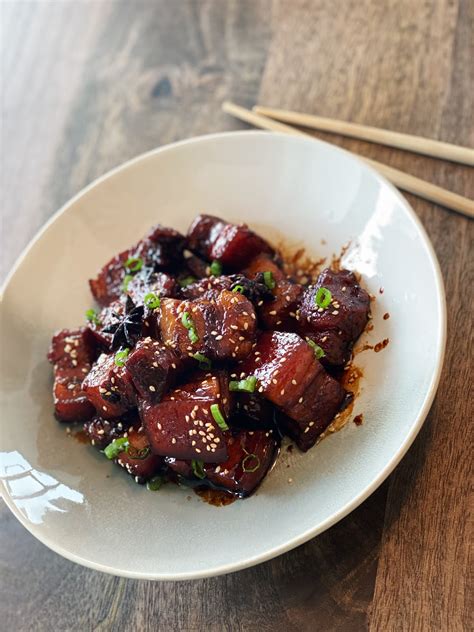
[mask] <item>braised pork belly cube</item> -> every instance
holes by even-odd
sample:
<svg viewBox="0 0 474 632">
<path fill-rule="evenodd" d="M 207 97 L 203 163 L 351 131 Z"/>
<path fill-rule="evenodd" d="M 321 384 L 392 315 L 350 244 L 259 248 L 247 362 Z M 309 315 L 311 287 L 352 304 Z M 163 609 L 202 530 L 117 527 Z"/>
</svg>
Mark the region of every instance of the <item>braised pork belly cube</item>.
<svg viewBox="0 0 474 632">
<path fill-rule="evenodd" d="M 234 404 L 230 424 L 234 427 L 243 429 L 258 430 L 267 430 L 275 427 L 275 408 L 273 404 L 262 396 L 257 392 L 252 393 L 244 392 L 236 392 L 234 395 Z"/>
<path fill-rule="evenodd" d="M 183 298 L 192 300 L 204 298 L 210 300 L 211 298 L 215 298 L 224 290 L 231 290 L 233 283 L 232 279 L 228 276 L 211 276 L 197 280 L 181 289 L 181 295 Z"/>
<path fill-rule="evenodd" d="M 326 361 L 335 365 L 340 365 L 346 362 L 349 356 L 351 348 L 366 326 L 370 309 L 370 300 L 368 294 L 359 284 L 355 276 L 351 271 L 344 270 L 338 272 L 326 268 L 319 276 L 315 285 L 308 288 L 303 295 L 298 313 L 300 334 L 309 337 L 319 344 L 326 354 Z M 339 343 L 335 337 L 340 338 Z M 333 332 L 330 337 L 329 332 Z"/>
<path fill-rule="evenodd" d="M 55 415 L 58 420 L 64 422 L 81 422 L 91 418 L 95 412 L 94 408 L 87 398 L 82 390 L 81 386 L 84 376 L 82 368 L 76 368 L 74 369 L 57 369 L 55 373 L 53 391 L 53 395 Z"/>
<path fill-rule="evenodd" d="M 260 323 L 267 329 L 293 331 L 297 325 L 296 314 L 301 298 L 304 292 L 304 288 L 285 276 L 274 260 L 267 255 L 262 254 L 255 258 L 246 269 L 244 274 L 260 282 L 269 272 L 271 276 L 267 283 L 270 287 L 273 300 L 261 299 L 257 304 L 257 312 Z"/>
<path fill-rule="evenodd" d="M 127 287 L 127 293 L 133 301 L 135 305 L 143 305 L 145 296 L 152 293 L 159 297 L 174 297 L 179 295 L 179 287 L 174 278 L 168 274 L 161 272 L 156 272 L 148 268 L 134 275 Z"/>
<path fill-rule="evenodd" d="M 163 467 L 164 463 L 162 458 L 151 451 L 150 443 L 144 429 L 139 423 L 132 427 L 124 434 L 128 439 L 128 445 L 125 451 L 120 452 L 115 462 L 127 471 L 135 480 L 138 484 L 143 484 L 149 480 L 159 472 Z"/>
<path fill-rule="evenodd" d="M 54 365 L 55 369 L 71 369 L 89 367 L 95 356 L 95 347 L 94 342 L 87 328 L 81 328 L 73 330 L 65 329 L 56 332 L 53 336 L 47 356 L 50 363 Z"/>
<path fill-rule="evenodd" d="M 188 231 L 187 244 L 190 249 L 209 261 L 216 260 L 230 270 L 239 270 L 261 252 L 274 253 L 268 243 L 248 228 L 246 224 L 236 225 L 228 223 L 216 217 L 208 215 L 199 215 L 195 220 Z"/>
<path fill-rule="evenodd" d="M 76 330 L 63 330 L 56 333 L 53 337 L 47 359 L 54 365 L 54 375 L 53 398 L 56 418 L 60 421 L 69 422 L 84 421 L 91 418 L 94 413 L 94 409 L 87 399 L 81 387 L 82 381 L 89 371 L 95 354 L 95 350 L 88 332 L 85 328 Z"/>
<path fill-rule="evenodd" d="M 284 332 L 274 332 L 266 331 L 261 334 L 256 345 L 249 356 L 237 367 L 236 372 L 242 379 L 253 375 L 257 380 L 258 392 L 279 407 L 290 407 L 297 402 L 318 372 L 318 363 L 310 346 L 296 334 Z"/>
<path fill-rule="evenodd" d="M 101 354 L 83 382 L 82 387 L 88 399 L 102 417 L 109 419 L 122 415 L 132 408 L 136 406 L 136 394 L 133 386 L 132 379 L 125 366 L 120 366 L 116 364 L 115 354 Z"/>
<path fill-rule="evenodd" d="M 142 305 L 135 305 L 130 296 L 123 296 L 122 298 L 103 308 L 98 315 L 94 316 L 89 323 L 88 327 L 96 342 L 104 351 L 115 351 L 122 347 L 132 347 L 140 337 L 146 336 L 153 332 L 149 322 L 143 317 L 149 315 L 150 310 Z"/>
<path fill-rule="evenodd" d="M 129 427 L 138 421 L 136 412 L 122 416 L 118 418 L 110 419 L 105 419 L 98 414 L 84 424 L 83 429 L 91 444 L 99 449 L 103 449 L 115 439 L 122 437 Z"/>
<path fill-rule="evenodd" d="M 256 336 L 256 318 L 253 306 L 244 296 L 236 292 L 223 291 L 214 299 L 197 299 L 193 301 L 181 301 L 170 299 L 162 299 L 159 317 L 159 327 L 164 343 L 176 350 L 179 354 L 193 356 L 198 353 L 210 359 L 227 359 L 238 360 L 247 356 L 251 349 Z"/>
<path fill-rule="evenodd" d="M 198 486 L 215 488 L 230 492 L 233 496 L 246 497 L 253 493 L 259 485 L 273 464 L 277 455 L 279 443 L 271 431 L 250 431 L 243 430 L 225 434 L 225 439 L 228 456 L 226 460 L 218 464 L 214 463 L 199 463 L 169 458 L 165 459 L 169 468 L 178 475 L 193 482 Z"/>
<path fill-rule="evenodd" d="M 280 426 L 286 434 L 291 437 L 302 451 L 306 451 L 315 445 L 317 438 L 328 426 L 340 410 L 347 394 L 340 384 L 325 371 L 322 365 L 318 362 L 318 372 L 295 405 L 282 409 L 286 416 L 279 419 Z"/>
<path fill-rule="evenodd" d="M 105 307 L 121 296 L 125 292 L 124 281 L 126 275 L 134 275 L 144 268 L 151 268 L 155 270 L 166 270 L 182 264 L 184 237 L 175 230 L 156 225 L 144 238 L 131 248 L 120 253 L 107 262 L 99 272 L 96 278 L 89 281 L 91 291 L 98 304 Z M 130 261 L 130 266 L 126 266 L 127 261 Z"/>
<path fill-rule="evenodd" d="M 160 403 L 154 404 L 142 399 L 139 404 L 139 413 L 148 436 L 154 453 L 179 459 L 199 459 L 205 462 L 221 462 L 227 458 L 224 436 L 228 430 L 222 430 L 216 418 L 222 417 L 224 422 L 228 419 L 230 410 L 230 397 L 228 389 L 228 378 L 225 371 L 198 376 L 193 380 L 166 394 Z"/>
<path fill-rule="evenodd" d="M 181 276 L 181 280 L 187 280 L 190 278 L 200 279 L 209 276 L 209 270 L 208 272 L 209 263 L 200 258 L 193 254 L 188 251 L 185 251 L 185 270 Z"/>
<path fill-rule="evenodd" d="M 186 360 L 176 354 L 173 350 L 162 343 L 148 337 L 138 341 L 135 347 L 127 359 L 126 368 L 131 377 L 136 390 L 140 396 L 153 402 L 158 402 L 162 396 L 175 382 L 177 377 L 188 364 Z"/>
<path fill-rule="evenodd" d="M 106 350 L 110 350 L 113 338 L 113 333 L 110 332 L 114 325 L 118 325 L 122 319 L 125 313 L 125 301 L 121 299 L 118 299 L 106 307 L 102 308 L 98 314 L 88 323 L 88 327 L 99 346 Z"/>
</svg>

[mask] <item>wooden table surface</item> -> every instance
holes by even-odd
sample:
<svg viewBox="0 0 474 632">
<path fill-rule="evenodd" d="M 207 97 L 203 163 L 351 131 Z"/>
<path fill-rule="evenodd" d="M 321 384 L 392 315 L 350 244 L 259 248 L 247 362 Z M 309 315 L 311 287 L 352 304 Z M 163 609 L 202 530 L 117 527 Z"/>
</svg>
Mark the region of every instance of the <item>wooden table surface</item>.
<svg viewBox="0 0 474 632">
<path fill-rule="evenodd" d="M 256 102 L 335 117 L 474 147 L 474 75 L 473 52 L 474 1 L 468 0 L 195 0 L 6 2 L 0 2 L 2 29 L 2 277 L 44 221 L 83 186 L 119 163 L 162 144 L 200 134 L 243 127 L 220 111 L 221 101 L 229 98 L 249 107 Z M 469 402 L 471 347 L 469 343 L 473 223 L 413 196 L 407 196 L 429 233 L 441 265 L 447 291 L 449 327 L 446 361 L 437 397 L 418 439 L 390 478 L 365 503 L 333 528 L 301 547 L 270 562 L 229 576 L 183 583 L 157 583 L 116 578 L 80 567 L 63 559 L 35 540 L 2 505 L 0 511 L 0 611 L 3 630 L 222 630 L 453 631 L 473 629 L 472 596 L 468 584 L 468 542 L 473 533 L 468 518 L 472 406 Z M 360 142 L 319 134 L 326 139 L 470 197 L 474 197 L 473 169 Z"/>
</svg>

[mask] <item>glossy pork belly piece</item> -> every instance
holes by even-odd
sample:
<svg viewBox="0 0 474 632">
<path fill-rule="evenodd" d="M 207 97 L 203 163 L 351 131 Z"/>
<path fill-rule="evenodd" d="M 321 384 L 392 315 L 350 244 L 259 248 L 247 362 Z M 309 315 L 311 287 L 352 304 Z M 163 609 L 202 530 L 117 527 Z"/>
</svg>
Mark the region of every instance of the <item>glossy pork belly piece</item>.
<svg viewBox="0 0 474 632">
<path fill-rule="evenodd" d="M 175 383 L 177 378 L 189 362 L 176 354 L 173 350 L 162 343 L 149 337 L 140 340 L 130 354 L 126 362 L 126 368 L 140 397 L 157 403 L 166 391 Z"/>
<path fill-rule="evenodd" d="M 242 268 L 261 252 L 273 253 L 273 250 L 268 243 L 248 228 L 246 224 L 236 225 L 228 223 L 216 217 L 208 215 L 199 215 L 190 227 L 187 237 L 187 244 L 190 249 L 209 261 L 217 260 L 226 268 L 230 270 L 237 270 Z"/>
<path fill-rule="evenodd" d="M 166 270 L 182 263 L 182 254 L 184 246 L 184 237 L 177 231 L 157 225 L 140 241 L 135 246 L 120 253 L 111 259 L 99 272 L 96 278 L 89 281 L 91 291 L 98 304 L 105 307 L 121 296 L 125 292 L 124 281 L 126 275 L 134 276 L 144 267 L 156 270 Z M 130 258 L 135 260 L 131 269 L 126 269 L 125 264 Z"/>
<path fill-rule="evenodd" d="M 351 271 L 343 270 L 338 272 L 326 268 L 319 276 L 316 284 L 305 290 L 298 313 L 299 319 L 299 332 L 315 341 L 323 350 L 326 354 L 325 362 L 336 365 L 343 365 L 348 359 L 353 345 L 366 326 L 370 309 L 370 299 L 368 294 L 359 284 L 355 276 Z M 327 307 L 318 306 L 317 297 L 320 287 L 330 292 L 331 301 Z"/>
<path fill-rule="evenodd" d="M 161 302 L 159 326 L 162 338 L 165 344 L 173 348 L 178 354 L 191 356 L 199 353 L 210 359 L 231 359 L 236 360 L 246 357 L 250 351 L 256 335 L 256 318 L 253 306 L 242 294 L 227 291 L 223 291 L 214 299 L 197 299 L 193 301 L 180 301 L 166 298 Z"/>
<path fill-rule="evenodd" d="M 127 293 L 133 301 L 135 305 L 139 306 L 144 304 L 144 299 L 147 294 L 152 293 L 159 297 L 174 297 L 179 295 L 179 286 L 175 279 L 169 274 L 162 272 L 154 272 L 152 269 L 148 268 L 133 276 L 127 286 Z"/>
<path fill-rule="evenodd" d="M 163 466 L 163 459 L 152 452 L 149 440 L 142 425 L 136 424 L 126 432 L 129 444 L 126 449 L 119 454 L 115 462 L 127 471 L 135 480 L 138 484 L 143 484 L 157 474 Z"/>
<path fill-rule="evenodd" d="M 108 445 L 115 439 L 122 437 L 124 433 L 131 425 L 137 421 L 137 415 L 132 414 L 130 415 L 125 415 L 119 418 L 109 419 L 105 419 L 99 415 L 95 415 L 92 419 L 84 423 L 83 430 L 92 445 L 100 449 L 104 449 Z"/>
<path fill-rule="evenodd" d="M 260 323 L 267 329 L 289 331 L 294 331 L 297 325 L 296 314 L 301 298 L 304 292 L 304 288 L 287 277 L 274 261 L 267 255 L 262 254 L 255 258 L 245 270 L 245 274 L 252 279 L 260 280 L 265 273 L 271 273 L 270 284 L 275 286 L 270 289 L 272 300 L 261 299 L 257 304 L 257 312 Z"/>
<path fill-rule="evenodd" d="M 96 362 L 84 380 L 82 387 L 88 399 L 101 416 L 108 419 L 122 415 L 132 408 L 136 406 L 136 394 L 133 386 L 132 379 L 125 366 L 117 366 L 115 354 L 101 354 Z"/>
<path fill-rule="evenodd" d="M 90 369 L 95 353 L 89 332 L 85 328 L 74 330 L 62 330 L 56 333 L 53 337 L 47 359 L 54 365 L 54 377 L 53 394 L 55 415 L 58 420 L 66 422 L 84 421 L 91 418 L 95 411 L 82 390 L 82 381 Z"/>
<path fill-rule="evenodd" d="M 226 431 L 222 430 L 214 417 L 212 407 L 217 407 L 225 420 L 229 418 L 230 404 L 227 373 L 222 372 L 203 375 L 165 395 L 160 403 L 154 405 L 142 399 L 139 404 L 139 412 L 154 453 L 179 459 L 199 459 L 205 462 L 222 462 L 228 457 L 224 437 Z"/>
</svg>

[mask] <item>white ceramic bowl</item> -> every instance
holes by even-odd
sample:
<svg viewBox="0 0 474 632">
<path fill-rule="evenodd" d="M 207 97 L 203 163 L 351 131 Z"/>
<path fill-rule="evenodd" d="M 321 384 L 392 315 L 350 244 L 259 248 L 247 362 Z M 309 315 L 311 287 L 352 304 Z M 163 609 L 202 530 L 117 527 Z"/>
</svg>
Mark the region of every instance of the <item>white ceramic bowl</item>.
<svg viewBox="0 0 474 632">
<path fill-rule="evenodd" d="M 386 181 L 352 155 L 323 142 L 259 132 L 240 132 L 207 136 L 167 146 L 133 160 L 94 182 L 59 211 L 27 248 L 7 280 L 2 299 L 2 392 L 1 475 L 4 500 L 21 523 L 46 545 L 67 558 L 99 570 L 130 577 L 154 579 L 179 579 L 204 577 L 242 569 L 282 553 L 321 533 L 359 505 L 393 470 L 418 433 L 436 392 L 445 346 L 445 297 L 438 264 L 425 232 L 405 199 Z M 52 331 L 84 322 L 84 311 L 93 304 L 86 280 L 112 255 L 137 240 L 156 221 L 184 230 L 196 214 L 205 211 L 238 222 L 243 221 L 272 240 L 285 236 L 287 242 L 304 244 L 313 255 L 330 255 L 352 240 L 343 263 L 362 273 L 365 285 L 377 298 L 373 312 L 374 329 L 367 338 L 374 343 L 389 337 L 390 343 L 381 354 L 368 351 L 357 356 L 365 374 L 354 412 L 365 415 L 362 427 L 351 423 L 306 454 L 286 453 L 253 497 L 220 509 L 206 504 L 191 492 L 169 485 L 154 494 L 139 486 L 90 447 L 77 443 L 53 417 L 50 367 L 45 358 Z"/>
</svg>

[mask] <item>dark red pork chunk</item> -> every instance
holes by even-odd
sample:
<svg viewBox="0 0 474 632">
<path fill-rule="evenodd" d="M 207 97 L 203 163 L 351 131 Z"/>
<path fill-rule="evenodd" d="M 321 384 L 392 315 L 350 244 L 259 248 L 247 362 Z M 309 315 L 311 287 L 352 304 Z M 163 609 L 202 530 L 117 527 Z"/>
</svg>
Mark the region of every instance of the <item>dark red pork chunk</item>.
<svg viewBox="0 0 474 632">
<path fill-rule="evenodd" d="M 82 387 L 88 399 L 102 417 L 108 419 L 121 416 L 129 410 L 136 406 L 136 394 L 133 386 L 132 379 L 125 366 L 118 366 L 115 361 L 115 354 L 101 354 L 96 362 L 84 380 Z"/>
<path fill-rule="evenodd" d="M 179 287 L 174 278 L 168 274 L 161 272 L 154 272 L 149 268 L 133 276 L 127 287 L 127 293 L 133 301 L 135 305 L 143 305 L 145 296 L 150 293 L 153 293 L 159 297 L 174 297 L 179 295 Z"/>
<path fill-rule="evenodd" d="M 348 270 L 336 271 L 325 269 L 319 276 L 315 285 L 309 287 L 303 295 L 298 313 L 299 324 L 298 331 L 304 336 L 308 336 L 322 348 L 325 353 L 324 362 L 335 365 L 342 365 L 348 360 L 353 345 L 366 326 L 370 309 L 370 302 L 369 295 L 359 284 L 354 274 Z M 327 307 L 318 306 L 316 301 L 319 288 L 324 288 L 330 291 L 331 301 Z"/>
<path fill-rule="evenodd" d="M 173 348 L 180 354 L 192 356 L 198 352 L 210 359 L 231 359 L 238 360 L 246 357 L 250 351 L 256 335 L 256 318 L 253 306 L 246 297 L 238 293 L 223 291 L 214 299 L 197 299 L 193 301 L 180 301 L 172 299 L 162 299 L 159 314 L 159 326 L 164 343 Z"/>
<path fill-rule="evenodd" d="M 181 289 L 181 296 L 186 299 L 208 299 L 215 298 L 224 290 L 231 290 L 233 283 L 231 276 L 210 276 L 205 278 L 198 280 Z"/>
<path fill-rule="evenodd" d="M 228 223 L 216 217 L 208 215 L 199 215 L 188 230 L 187 244 L 190 249 L 209 261 L 218 260 L 226 268 L 230 270 L 239 270 L 249 263 L 259 252 L 266 252 L 272 254 L 273 250 L 268 243 L 251 230 L 244 224 L 236 225 Z"/>
<path fill-rule="evenodd" d="M 240 365 L 241 377 L 253 375 L 257 378 L 258 391 L 283 410 L 287 417 L 284 427 L 285 432 L 293 437 L 302 450 L 309 449 L 340 409 L 345 397 L 345 392 L 338 382 L 328 375 L 315 356 L 311 347 L 296 334 L 276 332 L 265 332 L 261 336 L 251 355 Z"/>
<path fill-rule="evenodd" d="M 274 260 L 267 255 L 261 254 L 253 260 L 244 272 L 250 279 L 260 279 L 265 272 L 271 272 L 271 279 L 275 285 L 271 290 L 273 296 L 273 300 L 260 300 L 257 304 L 257 312 L 259 320 L 266 329 L 293 331 L 297 324 L 296 317 L 296 313 L 299 303 L 304 291 L 303 287 L 285 276 Z"/>
<path fill-rule="evenodd" d="M 169 467 L 176 473 L 188 479 L 194 480 L 195 485 L 220 489 L 239 497 L 246 497 L 253 493 L 260 484 L 273 464 L 278 452 L 278 443 L 271 431 L 248 431 L 242 430 L 240 431 L 226 434 L 225 438 L 228 456 L 224 462 L 218 464 L 212 463 L 204 463 L 198 471 L 199 476 L 197 476 L 191 462 L 173 459 L 165 459 Z"/>
<path fill-rule="evenodd" d="M 83 429 L 85 434 L 91 443 L 98 448 L 103 449 L 116 438 L 122 437 L 124 433 L 132 425 L 137 423 L 139 417 L 135 411 L 117 418 L 111 419 L 105 419 L 99 415 L 95 415 L 92 419 L 84 423 Z"/>
<path fill-rule="evenodd" d="M 56 333 L 53 337 L 47 359 L 54 365 L 54 380 L 53 393 L 55 413 L 58 420 L 66 422 L 84 421 L 91 418 L 95 411 L 82 390 L 81 385 L 84 378 L 89 371 L 95 354 L 94 347 L 87 329 L 63 330 Z"/>
<path fill-rule="evenodd" d="M 109 305 L 101 309 L 96 318 L 88 323 L 88 327 L 98 344 L 106 350 L 109 350 L 113 339 L 113 335 L 114 334 L 103 330 L 119 324 L 125 313 L 125 301 L 120 299 L 114 301 Z"/>
<path fill-rule="evenodd" d="M 184 244 L 184 237 L 177 231 L 157 225 L 140 241 L 133 247 L 120 253 L 107 262 L 99 272 L 96 278 L 89 281 L 91 291 L 98 304 L 105 307 L 121 296 L 125 290 L 123 286 L 125 275 L 137 273 L 144 267 L 156 270 L 166 270 L 181 264 Z M 139 259 L 139 270 L 126 270 L 125 263 L 130 258 Z M 136 267 L 136 263 L 132 267 Z"/>
<path fill-rule="evenodd" d="M 199 459 L 205 462 L 222 462 L 228 457 L 224 439 L 226 431 L 222 430 L 214 417 L 211 406 L 218 406 L 220 414 L 227 420 L 230 412 L 230 399 L 227 374 L 223 372 L 211 374 L 201 375 L 194 380 L 166 394 L 160 403 L 155 404 L 142 400 L 139 406 L 139 412 L 153 450 L 157 454 L 182 459 Z"/>
<path fill-rule="evenodd" d="M 171 348 L 166 346 L 162 343 L 147 337 L 139 341 L 127 359 L 126 366 L 128 372 L 139 395 L 143 398 L 157 403 L 162 396 L 175 382 L 177 377 L 187 365 L 186 361 L 175 353 Z"/>
<path fill-rule="evenodd" d="M 121 452 L 116 459 L 116 463 L 127 471 L 135 480 L 138 484 L 143 484 L 157 474 L 163 466 L 164 461 L 161 457 L 153 453 L 147 436 L 142 425 L 136 424 L 126 432 L 123 436 L 127 436 L 129 443 L 127 449 Z"/>
</svg>

